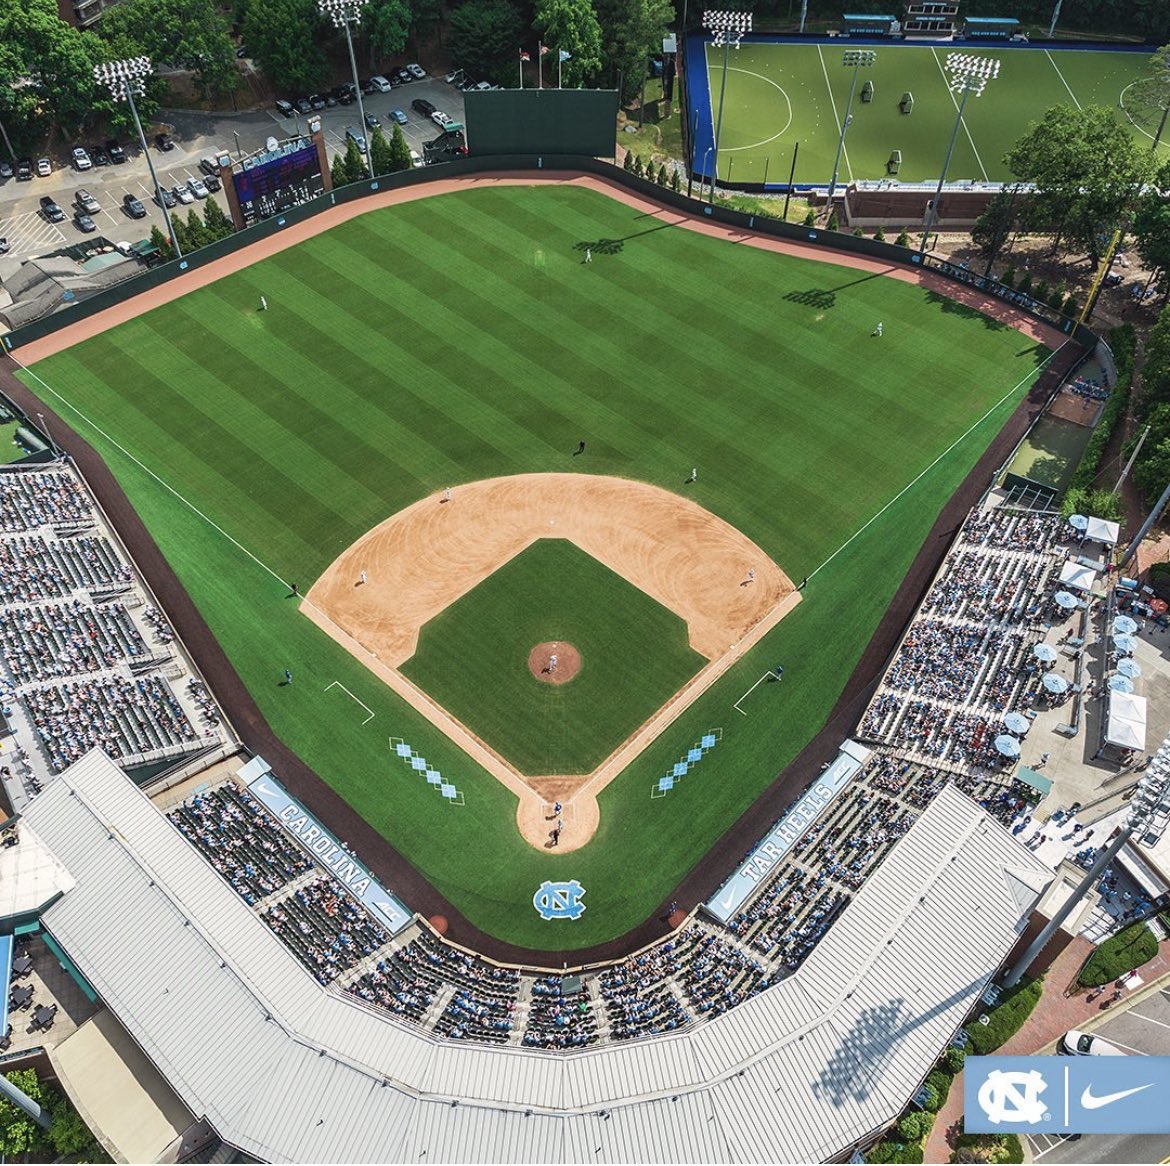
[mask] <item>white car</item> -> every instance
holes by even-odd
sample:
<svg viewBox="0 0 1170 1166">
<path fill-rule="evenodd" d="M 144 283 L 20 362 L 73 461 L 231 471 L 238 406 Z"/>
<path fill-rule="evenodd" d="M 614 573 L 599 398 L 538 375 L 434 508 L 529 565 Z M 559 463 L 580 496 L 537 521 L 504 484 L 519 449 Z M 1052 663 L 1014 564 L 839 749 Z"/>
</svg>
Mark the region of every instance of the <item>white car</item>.
<svg viewBox="0 0 1170 1166">
<path fill-rule="evenodd" d="M 449 84 L 459 84 L 464 78 L 464 72 L 461 68 L 445 74 L 444 81 Z"/>
<path fill-rule="evenodd" d="M 204 199 L 208 197 L 209 193 L 208 188 L 200 177 L 196 176 L 188 180 L 188 187 L 191 193 L 198 199 Z"/>
<path fill-rule="evenodd" d="M 52 166 L 50 160 L 46 157 L 41 157 L 36 164 L 36 172 L 38 176 L 43 177 L 51 176 L 52 171 Z"/>
<path fill-rule="evenodd" d="M 413 168 L 422 168 L 425 164 L 424 160 L 416 150 L 410 149 L 410 155 Z"/>
<path fill-rule="evenodd" d="M 173 194 L 180 204 L 187 205 L 195 203 L 195 197 L 189 187 L 183 184 L 177 184 L 173 189 Z"/>
<path fill-rule="evenodd" d="M 1074 1029 L 1067 1032 L 1062 1038 L 1060 1044 L 1061 1051 L 1069 1055 L 1090 1056 L 1123 1056 L 1127 1055 L 1124 1051 L 1098 1036 Z"/>
<path fill-rule="evenodd" d="M 421 80 L 426 79 L 427 74 L 418 63 L 413 63 L 406 66 L 407 71 L 417 80 Z"/>
<path fill-rule="evenodd" d="M 444 128 L 451 123 L 452 119 L 448 114 L 440 110 L 436 110 L 431 115 L 431 120 L 440 128 Z"/>
<path fill-rule="evenodd" d="M 391 92 L 393 87 L 387 78 L 381 75 L 377 75 L 370 78 L 370 85 L 377 91 L 383 93 Z"/>
<path fill-rule="evenodd" d="M 72 159 L 75 166 L 79 171 L 89 170 L 93 167 L 93 163 L 87 151 L 82 146 L 75 146 L 72 151 Z"/>
</svg>

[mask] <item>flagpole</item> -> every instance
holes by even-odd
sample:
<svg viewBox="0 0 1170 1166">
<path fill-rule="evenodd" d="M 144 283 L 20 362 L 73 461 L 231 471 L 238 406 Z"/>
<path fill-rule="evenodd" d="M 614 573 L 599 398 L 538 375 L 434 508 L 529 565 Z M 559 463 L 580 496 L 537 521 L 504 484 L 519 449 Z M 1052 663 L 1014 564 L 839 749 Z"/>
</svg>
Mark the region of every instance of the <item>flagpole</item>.
<svg viewBox="0 0 1170 1166">
<path fill-rule="evenodd" d="M 561 77 L 561 72 L 563 60 L 560 49 L 558 52 L 558 89 L 562 88 Z"/>
<path fill-rule="evenodd" d="M 523 57 L 522 54 L 519 58 L 519 88 L 523 90 Z"/>
<path fill-rule="evenodd" d="M 543 90 L 543 57 L 544 53 L 543 42 L 538 41 L 538 88 Z"/>
</svg>

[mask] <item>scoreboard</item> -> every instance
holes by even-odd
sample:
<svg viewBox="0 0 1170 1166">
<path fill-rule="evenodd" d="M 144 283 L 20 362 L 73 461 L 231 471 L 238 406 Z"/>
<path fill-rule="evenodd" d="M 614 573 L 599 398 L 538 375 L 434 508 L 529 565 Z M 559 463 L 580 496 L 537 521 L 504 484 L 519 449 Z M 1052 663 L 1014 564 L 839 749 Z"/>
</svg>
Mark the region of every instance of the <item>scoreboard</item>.
<svg viewBox="0 0 1170 1166">
<path fill-rule="evenodd" d="M 283 142 L 274 150 L 263 151 L 243 160 L 233 172 L 233 183 L 244 225 L 249 226 L 279 214 L 293 207 L 306 203 L 324 192 L 324 183 L 316 144 L 310 137 L 296 137 Z"/>
</svg>

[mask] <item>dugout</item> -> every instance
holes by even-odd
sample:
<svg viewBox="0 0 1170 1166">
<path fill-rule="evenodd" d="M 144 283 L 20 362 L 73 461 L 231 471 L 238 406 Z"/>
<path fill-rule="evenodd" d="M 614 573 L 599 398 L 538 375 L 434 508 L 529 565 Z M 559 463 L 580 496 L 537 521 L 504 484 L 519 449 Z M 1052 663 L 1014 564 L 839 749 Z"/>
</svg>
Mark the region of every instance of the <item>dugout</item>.
<svg viewBox="0 0 1170 1166">
<path fill-rule="evenodd" d="M 897 16 L 888 15 L 844 14 L 842 18 L 844 35 L 850 36 L 886 37 L 895 35 L 898 28 Z"/>
<path fill-rule="evenodd" d="M 968 39 L 1009 40 L 1019 31 L 1019 21 L 1013 18 L 999 17 L 966 17 L 964 24 L 964 36 Z"/>
<path fill-rule="evenodd" d="M 468 92 L 465 96 L 465 119 L 468 151 L 471 157 L 524 154 L 535 155 L 582 155 L 601 158 L 614 158 L 616 150 L 616 122 L 618 111 L 618 94 L 615 90 L 555 89 L 500 89 Z"/>
</svg>

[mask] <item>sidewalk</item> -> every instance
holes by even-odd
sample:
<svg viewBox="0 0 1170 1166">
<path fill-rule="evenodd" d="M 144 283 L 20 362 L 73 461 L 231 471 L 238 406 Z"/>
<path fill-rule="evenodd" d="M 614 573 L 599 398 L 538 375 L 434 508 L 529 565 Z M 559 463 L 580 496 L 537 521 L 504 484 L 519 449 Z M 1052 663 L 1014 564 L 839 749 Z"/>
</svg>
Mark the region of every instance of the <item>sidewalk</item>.
<svg viewBox="0 0 1170 1166">
<path fill-rule="evenodd" d="M 1029 1055 L 1046 1051 L 1069 1029 L 1091 1027 L 1094 1021 L 1130 1004 L 1154 986 L 1156 981 L 1170 974 L 1170 940 L 1162 941 L 1157 956 L 1137 970 L 1143 985 L 1116 1005 L 1109 1006 L 1107 994 L 1088 1004 L 1085 992 L 1076 988 L 1075 976 L 1095 945 L 1077 936 L 1050 966 L 1045 978 L 1045 990 L 1034 1011 L 1019 1031 L 997 1051 L 995 1055 Z M 959 1073 L 925 1143 L 924 1161 L 928 1163 L 946 1163 L 953 1149 L 953 1140 L 961 1130 L 963 1107 L 963 1074 Z"/>
</svg>

